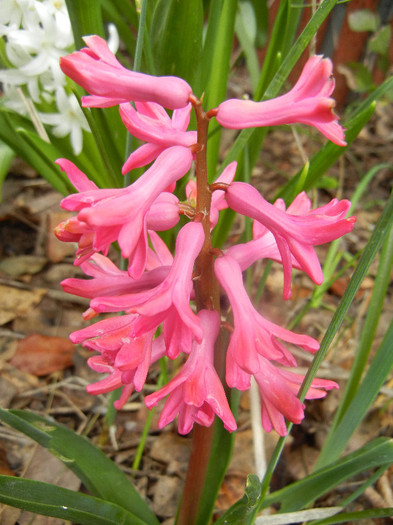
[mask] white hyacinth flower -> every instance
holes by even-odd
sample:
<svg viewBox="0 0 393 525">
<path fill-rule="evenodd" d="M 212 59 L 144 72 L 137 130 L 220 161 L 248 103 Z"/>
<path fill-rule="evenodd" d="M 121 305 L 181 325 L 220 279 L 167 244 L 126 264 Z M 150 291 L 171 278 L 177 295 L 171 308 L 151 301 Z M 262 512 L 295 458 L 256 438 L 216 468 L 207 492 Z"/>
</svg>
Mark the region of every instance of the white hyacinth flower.
<svg viewBox="0 0 393 525">
<path fill-rule="evenodd" d="M 0 35 L 5 41 L 5 49 L 8 61 L 14 67 L 0 70 L 0 78 L 4 94 L 4 105 L 17 113 L 26 115 L 26 104 L 22 102 L 21 89 L 31 100 L 43 124 L 51 126 L 53 135 L 59 137 L 69 136 L 74 153 L 78 155 L 82 151 L 83 141 L 83 130 L 90 131 L 89 127 L 75 96 L 67 92 L 66 79 L 59 66 L 59 59 L 72 51 L 74 44 L 72 29 L 66 6 L 65 0 L 0 0 Z M 116 47 L 116 31 L 113 38 Z M 52 105 L 54 112 L 47 107 Z M 57 108 L 53 107 L 55 101 Z"/>
<path fill-rule="evenodd" d="M 83 142 L 82 130 L 90 131 L 87 121 L 74 94 L 67 95 L 63 87 L 58 87 L 56 91 L 56 102 L 58 113 L 39 113 L 40 120 L 45 124 L 53 126 L 52 131 L 53 135 L 60 137 L 64 137 L 70 134 L 70 140 L 74 152 L 77 156 L 82 150 Z"/>
</svg>

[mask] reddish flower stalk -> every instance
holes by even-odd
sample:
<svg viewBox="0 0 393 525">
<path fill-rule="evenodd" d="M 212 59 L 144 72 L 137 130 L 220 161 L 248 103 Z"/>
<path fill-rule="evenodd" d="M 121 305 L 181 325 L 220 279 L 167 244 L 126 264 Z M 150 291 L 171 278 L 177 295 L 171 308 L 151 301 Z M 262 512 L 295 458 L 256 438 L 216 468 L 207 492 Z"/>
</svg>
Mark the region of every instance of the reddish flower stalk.
<svg viewBox="0 0 393 525">
<path fill-rule="evenodd" d="M 214 254 L 212 248 L 210 230 L 210 212 L 212 196 L 208 180 L 206 153 L 209 118 L 203 111 L 201 101 L 191 95 L 190 100 L 194 108 L 197 122 L 197 143 L 200 147 L 196 150 L 196 177 L 197 191 L 196 216 L 201 215 L 205 236 L 204 243 L 195 263 L 195 277 L 194 281 L 195 299 L 198 311 L 206 309 L 214 309 L 220 314 L 219 291 L 218 282 L 214 273 Z M 192 525 L 196 520 L 204 486 L 210 457 L 214 431 L 214 425 L 207 427 L 196 424 L 194 425 L 192 449 L 182 498 L 177 521 L 177 525 Z M 221 339 L 219 335 L 216 342 L 214 364 L 221 381 L 225 375 L 225 360 L 220 342 Z"/>
</svg>

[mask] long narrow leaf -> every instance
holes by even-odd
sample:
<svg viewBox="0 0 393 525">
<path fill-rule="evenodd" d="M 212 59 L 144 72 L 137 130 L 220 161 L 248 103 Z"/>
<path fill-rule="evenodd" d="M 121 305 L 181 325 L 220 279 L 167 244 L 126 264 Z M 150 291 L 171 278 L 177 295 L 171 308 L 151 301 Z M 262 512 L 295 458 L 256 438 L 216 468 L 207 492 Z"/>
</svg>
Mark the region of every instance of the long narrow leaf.
<svg viewBox="0 0 393 525">
<path fill-rule="evenodd" d="M 391 227 L 389 235 L 387 236 L 381 251 L 380 261 L 371 298 L 364 323 L 350 376 L 347 382 L 345 390 L 333 422 L 330 432 L 333 433 L 335 428 L 343 418 L 358 389 L 363 373 L 366 367 L 371 348 L 378 324 L 390 280 L 391 273 L 393 266 L 393 228 Z"/>
<path fill-rule="evenodd" d="M 9 425 L 24 433 L 55 454 L 79 477 L 93 495 L 114 503 L 133 513 L 151 525 L 157 525 L 157 520 L 147 505 L 122 471 L 99 450 L 85 439 L 66 427 L 30 412 L 17 410 L 6 410 L 0 409 L 0 419 Z"/>
<path fill-rule="evenodd" d="M 9 147 L 5 142 L 0 141 L 0 202 L 2 199 L 2 185 L 9 171 L 9 169 L 15 156 L 13 149 Z"/>
<path fill-rule="evenodd" d="M 334 430 L 328 436 L 325 442 L 317 463 L 318 466 L 324 465 L 333 458 L 337 458 L 344 449 L 353 433 L 356 429 L 367 413 L 379 391 L 393 367 L 393 321 L 392 321 L 378 350 L 358 390 L 351 403 L 345 412 L 345 416 Z"/>
<path fill-rule="evenodd" d="M 267 496 L 263 504 L 263 508 L 278 503 L 280 504 L 280 512 L 292 512 L 306 507 L 311 504 L 314 500 L 335 488 L 340 484 L 361 472 L 392 463 L 393 459 L 393 440 L 386 438 L 378 438 L 354 452 L 346 456 L 339 460 L 331 462 L 325 467 L 308 476 L 297 482 L 291 484 L 282 489 Z"/>
<path fill-rule="evenodd" d="M 214 43 L 211 50 L 212 53 L 210 74 L 206 85 L 201 86 L 205 93 L 204 103 L 205 107 L 210 109 L 215 107 L 225 99 L 226 92 L 230 67 L 230 59 L 232 51 L 234 34 L 235 18 L 237 6 L 237 0 L 226 0 L 222 3 L 222 8 L 217 22 Z M 220 137 L 219 127 L 216 121 L 212 121 L 210 127 L 211 138 L 208 142 L 207 151 L 207 162 L 209 177 L 210 181 L 214 179 L 219 155 Z"/>
<path fill-rule="evenodd" d="M 69 193 L 71 186 L 63 179 L 60 171 L 57 166 L 51 164 L 45 156 L 34 147 L 27 142 L 23 136 L 16 131 L 17 125 L 13 115 L 9 114 L 5 111 L 0 111 L 0 139 L 4 141 L 9 147 L 13 149 L 16 154 L 31 166 L 57 190 L 65 196 Z"/>
<path fill-rule="evenodd" d="M 71 521 L 83 525 L 146 525 L 146 522 L 122 508 L 112 503 L 67 489 L 42 482 L 8 476 L 0 475 L 0 502 L 32 512 Z"/>
<path fill-rule="evenodd" d="M 151 27 L 150 37 L 155 65 L 157 73 L 161 75 L 174 75 L 185 79 L 191 86 L 196 93 L 200 90 L 199 79 L 197 75 L 202 53 L 203 15 L 203 7 L 202 0 L 187 0 L 187 2 L 179 2 L 175 0 L 159 0 L 156 4 Z"/>
<path fill-rule="evenodd" d="M 101 2 L 96 0 L 66 0 L 67 9 L 70 17 L 74 38 L 76 48 L 78 49 L 83 46 L 82 37 L 86 35 L 95 34 L 105 38 L 105 35 L 101 11 Z"/>
</svg>

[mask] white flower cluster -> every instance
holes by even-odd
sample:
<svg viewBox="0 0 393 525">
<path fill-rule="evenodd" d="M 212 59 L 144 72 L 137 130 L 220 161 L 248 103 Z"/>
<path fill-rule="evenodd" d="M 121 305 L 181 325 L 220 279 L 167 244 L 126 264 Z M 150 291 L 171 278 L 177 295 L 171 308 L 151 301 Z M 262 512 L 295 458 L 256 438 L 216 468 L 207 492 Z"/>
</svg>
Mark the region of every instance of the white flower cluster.
<svg viewBox="0 0 393 525">
<path fill-rule="evenodd" d="M 89 131 L 89 127 L 75 96 L 66 89 L 66 79 L 59 66 L 59 59 L 73 50 L 74 41 L 70 21 L 64 0 L 1 0 L 0 19 L 0 37 L 4 40 L 6 57 L 8 61 L 7 68 L 0 70 L 0 81 L 3 85 L 4 104 L 18 113 L 27 115 L 26 102 L 23 93 L 31 99 L 42 123 L 52 126 L 53 135 L 59 137 L 70 135 L 71 144 L 75 155 L 82 151 L 82 130 Z"/>
</svg>

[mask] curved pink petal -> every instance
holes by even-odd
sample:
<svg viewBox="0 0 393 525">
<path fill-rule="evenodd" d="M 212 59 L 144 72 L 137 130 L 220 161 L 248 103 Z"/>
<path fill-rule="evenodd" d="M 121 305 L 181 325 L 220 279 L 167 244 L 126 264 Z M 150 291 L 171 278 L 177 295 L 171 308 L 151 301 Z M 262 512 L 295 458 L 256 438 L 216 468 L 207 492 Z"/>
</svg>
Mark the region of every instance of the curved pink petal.
<svg viewBox="0 0 393 525">
<path fill-rule="evenodd" d="M 182 108 L 187 105 L 191 89 L 189 85 L 182 79 L 170 76 L 158 77 L 131 71 L 122 66 L 111 52 L 103 39 L 97 36 L 92 36 L 84 38 L 88 47 L 60 59 L 60 66 L 63 72 L 87 91 L 93 95 L 113 100 L 113 105 L 117 104 L 120 99 L 124 102 L 133 101 L 154 101 L 170 109 Z"/>
<path fill-rule="evenodd" d="M 338 119 L 333 110 L 335 103 L 329 96 L 334 88 L 334 81 L 331 76 L 332 67 L 330 59 L 323 59 L 320 55 L 309 59 L 293 89 L 286 94 L 273 99 L 260 102 L 245 100 L 232 99 L 225 101 L 219 105 L 216 116 L 217 120 L 222 126 L 232 129 L 301 123 L 316 127 L 319 131 L 336 144 L 342 146 L 346 145 L 343 127 L 338 124 Z"/>
</svg>

